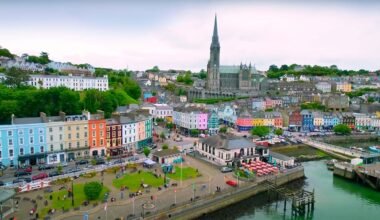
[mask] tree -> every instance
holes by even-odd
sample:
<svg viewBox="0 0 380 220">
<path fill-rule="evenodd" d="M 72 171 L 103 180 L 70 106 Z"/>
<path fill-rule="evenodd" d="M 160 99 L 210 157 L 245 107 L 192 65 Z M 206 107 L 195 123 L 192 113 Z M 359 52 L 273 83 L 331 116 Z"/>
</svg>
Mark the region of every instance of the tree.
<svg viewBox="0 0 380 220">
<path fill-rule="evenodd" d="M 166 124 L 166 127 L 170 130 L 172 130 L 174 126 L 175 125 L 171 122 L 170 122 Z"/>
<path fill-rule="evenodd" d="M 148 147 L 144 147 L 143 152 L 146 157 L 148 157 L 151 151 Z"/>
<path fill-rule="evenodd" d="M 162 149 L 165 150 L 169 148 L 168 144 L 164 143 L 166 144 L 163 144 Z"/>
<path fill-rule="evenodd" d="M 28 72 L 23 70 L 12 67 L 5 72 L 5 77 L 6 75 L 4 82 L 7 85 L 13 87 L 19 87 L 23 85 L 28 81 L 30 76 L 29 76 Z"/>
<path fill-rule="evenodd" d="M 158 66 L 152 66 L 154 67 L 145 71 L 147 72 L 160 72 L 160 70 Z"/>
<path fill-rule="evenodd" d="M 162 140 L 166 139 L 166 136 L 164 132 L 161 132 L 160 135 L 160 137 Z"/>
<path fill-rule="evenodd" d="M 283 130 L 280 128 L 276 128 L 278 129 L 275 129 L 274 133 L 277 135 L 279 135 L 279 136 L 283 134 Z"/>
<path fill-rule="evenodd" d="M 202 79 L 206 79 L 207 78 L 207 74 L 202 68 L 199 74 L 199 78 Z"/>
<path fill-rule="evenodd" d="M 260 137 L 263 137 L 268 135 L 270 131 L 269 127 L 263 126 L 258 126 L 254 128 L 251 131 L 252 135 L 256 135 Z"/>
<path fill-rule="evenodd" d="M 201 132 L 197 129 L 194 129 L 190 130 L 190 136 L 194 137 L 198 137 L 200 133 Z"/>
<path fill-rule="evenodd" d="M 14 55 L 10 53 L 11 52 L 7 49 L 5 48 L 1 48 L 0 46 L 0 57 L 3 56 L 3 57 L 7 57 L 13 59 L 14 57 Z"/>
<path fill-rule="evenodd" d="M 221 133 L 226 133 L 228 129 L 226 129 L 228 128 L 224 126 L 220 128 L 219 131 Z"/>
<path fill-rule="evenodd" d="M 102 190 L 103 186 L 98 182 L 88 182 L 90 183 L 85 183 L 84 187 L 84 191 L 85 195 L 88 200 L 94 200 L 98 199 Z"/>
<path fill-rule="evenodd" d="M 272 65 L 270 66 L 268 71 L 275 72 L 279 71 L 279 69 L 276 65 Z"/>
<path fill-rule="evenodd" d="M 333 129 L 336 134 L 343 135 L 347 135 L 351 133 L 351 128 L 347 126 L 349 125 L 344 124 L 340 124 L 336 125 Z"/>
<path fill-rule="evenodd" d="M 372 103 L 376 100 L 372 97 L 368 97 L 367 101 L 368 103 Z"/>
<path fill-rule="evenodd" d="M 58 165 L 57 167 L 57 171 L 60 175 L 62 173 L 63 167 L 60 165 Z"/>
</svg>

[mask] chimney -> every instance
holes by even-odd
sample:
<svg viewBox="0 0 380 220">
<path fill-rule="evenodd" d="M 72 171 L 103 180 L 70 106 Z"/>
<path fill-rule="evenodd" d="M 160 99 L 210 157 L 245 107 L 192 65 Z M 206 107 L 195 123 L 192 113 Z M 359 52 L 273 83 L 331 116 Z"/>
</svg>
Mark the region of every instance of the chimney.
<svg viewBox="0 0 380 220">
<path fill-rule="evenodd" d="M 14 122 L 15 116 L 13 113 L 11 116 L 11 123 L 13 126 Z"/>
<path fill-rule="evenodd" d="M 65 121 L 65 116 L 66 116 L 65 112 L 61 111 L 59 111 L 59 116 L 61 120 L 61 121 Z"/>
<path fill-rule="evenodd" d="M 45 113 L 44 112 L 40 112 L 40 118 L 42 122 L 46 123 L 47 122 L 47 118 Z"/>
</svg>

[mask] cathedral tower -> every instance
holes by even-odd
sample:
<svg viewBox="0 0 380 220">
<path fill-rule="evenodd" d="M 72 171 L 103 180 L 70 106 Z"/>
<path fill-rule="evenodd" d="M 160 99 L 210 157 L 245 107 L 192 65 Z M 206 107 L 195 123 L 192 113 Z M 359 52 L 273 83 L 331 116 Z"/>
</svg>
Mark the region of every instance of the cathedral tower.
<svg viewBox="0 0 380 220">
<path fill-rule="evenodd" d="M 211 45 L 210 48 L 210 58 L 208 62 L 207 69 L 207 89 L 214 90 L 219 90 L 220 88 L 220 75 L 219 71 L 220 63 L 220 47 L 218 35 L 217 24 L 217 18 L 215 14 L 214 28 Z"/>
</svg>

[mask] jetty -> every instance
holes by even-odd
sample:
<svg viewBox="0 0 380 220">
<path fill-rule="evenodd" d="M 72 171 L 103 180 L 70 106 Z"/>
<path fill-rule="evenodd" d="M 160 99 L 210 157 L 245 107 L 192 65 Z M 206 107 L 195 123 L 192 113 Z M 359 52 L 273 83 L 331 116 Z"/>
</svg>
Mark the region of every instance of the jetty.
<svg viewBox="0 0 380 220">
<path fill-rule="evenodd" d="M 376 190 L 380 190 L 380 163 L 367 164 L 356 166 L 346 162 L 340 162 L 334 164 L 334 175 L 344 177 L 344 178 L 365 184 Z"/>
<path fill-rule="evenodd" d="M 326 152 L 335 155 L 340 158 L 346 160 L 350 160 L 353 158 L 358 158 L 363 159 L 363 163 L 366 164 L 370 164 L 376 161 L 380 158 L 380 154 L 376 153 L 370 153 L 348 148 L 338 146 L 318 141 L 307 138 L 301 138 L 302 142 L 307 145 L 312 147 Z"/>
</svg>

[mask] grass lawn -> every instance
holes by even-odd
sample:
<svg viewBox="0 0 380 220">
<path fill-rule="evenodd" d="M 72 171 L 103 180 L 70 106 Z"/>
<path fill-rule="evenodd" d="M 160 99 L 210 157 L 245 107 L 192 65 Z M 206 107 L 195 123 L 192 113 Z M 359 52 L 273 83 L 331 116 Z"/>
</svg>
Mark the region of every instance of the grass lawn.
<svg viewBox="0 0 380 220">
<path fill-rule="evenodd" d="M 183 167 L 182 170 L 182 180 L 184 180 L 198 177 L 200 174 L 197 170 L 191 167 Z M 168 177 L 175 180 L 181 180 L 181 167 L 177 166 L 175 168 L 176 173 L 168 174 Z"/>
<path fill-rule="evenodd" d="M 48 212 L 49 209 L 63 210 L 62 209 L 63 206 L 65 210 L 67 210 L 73 207 L 71 197 L 69 199 L 67 196 L 69 191 L 65 190 L 60 190 L 51 193 L 45 196 L 45 198 L 48 202 L 48 206 L 44 207 L 39 213 L 41 217 L 45 216 Z M 74 184 L 74 208 L 79 207 L 83 204 L 82 203 L 86 200 L 86 197 L 84 193 L 84 184 Z M 92 203 L 96 202 L 101 201 L 103 200 L 104 196 L 109 190 L 108 188 L 104 187 L 103 188 L 98 199 L 94 201 L 92 201 Z M 52 201 L 49 198 L 51 194 L 53 197 Z M 64 201 L 63 199 L 64 195 L 66 195 L 66 199 Z"/>
<path fill-rule="evenodd" d="M 147 184 L 153 187 L 158 187 L 163 185 L 164 181 L 163 177 L 161 178 L 156 178 L 151 172 L 147 172 L 141 171 L 143 172 L 137 173 L 139 172 L 126 174 L 118 179 L 114 179 L 113 181 L 113 185 L 117 188 L 124 186 L 124 187 L 128 187 L 129 191 L 134 192 L 138 191 L 140 188 L 141 183 Z"/>
</svg>

